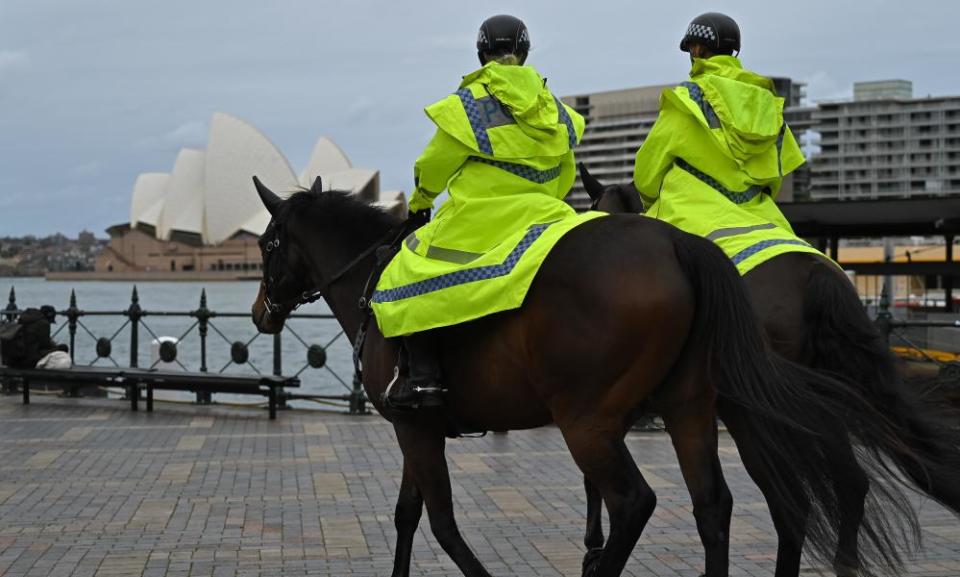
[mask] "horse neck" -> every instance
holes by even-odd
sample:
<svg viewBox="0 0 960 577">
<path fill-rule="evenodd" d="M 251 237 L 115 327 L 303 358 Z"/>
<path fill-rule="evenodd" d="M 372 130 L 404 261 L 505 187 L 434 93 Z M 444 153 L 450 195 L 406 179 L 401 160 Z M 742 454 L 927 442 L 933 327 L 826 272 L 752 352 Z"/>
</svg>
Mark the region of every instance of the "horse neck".
<svg viewBox="0 0 960 577">
<path fill-rule="evenodd" d="M 367 313 L 360 308 L 359 304 L 366 282 L 373 270 L 373 257 L 370 256 L 362 262 L 352 271 L 329 288 L 324 298 L 329 307 L 343 329 L 352 345 Z"/>
<path fill-rule="evenodd" d="M 324 295 L 324 299 L 352 343 L 367 314 L 359 307 L 359 302 L 368 281 L 375 284 L 376 280 L 371 278 L 377 258 L 372 253 L 359 262 L 328 287 Z M 376 242 L 375 237 L 364 242 L 351 242 L 355 239 L 345 238 L 342 230 L 335 227 L 317 226 L 312 228 L 313 233 L 304 244 L 305 252 L 311 255 L 311 270 L 316 284 L 320 287 L 322 278 L 331 278 Z M 325 266 L 319 266 L 318 262 L 331 263 Z"/>
</svg>

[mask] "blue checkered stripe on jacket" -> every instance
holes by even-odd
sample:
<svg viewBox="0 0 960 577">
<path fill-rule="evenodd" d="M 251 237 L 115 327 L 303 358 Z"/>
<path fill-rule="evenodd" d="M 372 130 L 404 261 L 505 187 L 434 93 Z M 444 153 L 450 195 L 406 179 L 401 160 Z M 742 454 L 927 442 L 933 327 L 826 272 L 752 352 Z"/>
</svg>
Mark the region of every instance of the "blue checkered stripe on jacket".
<svg viewBox="0 0 960 577">
<path fill-rule="evenodd" d="M 480 99 L 475 98 L 469 88 L 462 88 L 455 93 L 460 99 L 473 131 L 480 151 L 489 155 L 493 155 L 493 150 L 487 129 L 493 127 L 516 123 L 509 109 L 492 96 L 488 96 Z"/>
<path fill-rule="evenodd" d="M 701 181 L 705 184 L 716 190 L 736 204 L 743 204 L 750 201 L 765 190 L 765 188 L 755 185 L 742 192 L 738 192 L 732 191 L 724 187 L 719 181 L 700 171 L 679 157 L 676 161 L 676 165 Z"/>
<path fill-rule="evenodd" d="M 530 227 L 518 244 L 500 264 L 476 267 L 450 273 L 390 289 L 376 291 L 371 299 L 373 303 L 389 303 L 422 295 L 458 285 L 505 276 L 512 271 L 520 259 L 533 243 L 538 239 L 549 224 L 540 224 Z"/>
<path fill-rule="evenodd" d="M 555 179 L 560 175 L 561 169 L 559 165 L 547 170 L 539 170 L 529 166 L 517 163 L 512 163 L 483 158 L 484 157 L 471 156 L 470 160 L 493 166 L 535 183 L 540 184 L 544 184 Z"/>
<path fill-rule="evenodd" d="M 455 93 L 460 97 L 463 106 L 475 135 L 479 150 L 486 154 L 493 155 L 493 150 L 480 109 L 477 102 L 469 88 L 462 88 Z"/>
<path fill-rule="evenodd" d="M 554 96 L 558 111 L 559 119 L 566 127 L 568 131 L 569 145 L 571 149 L 575 148 L 577 144 L 577 134 L 571 117 L 560 99 Z"/>
<path fill-rule="evenodd" d="M 695 82 L 684 82 L 679 85 L 687 88 L 690 97 L 701 109 L 710 128 L 720 128 L 721 124 L 710 103 L 705 99 L 701 88 Z"/>
<path fill-rule="evenodd" d="M 810 247 L 809 243 L 798 239 L 769 239 L 754 244 L 742 250 L 734 255 L 731 259 L 736 266 L 745 260 L 766 249 L 774 246 L 785 245 L 796 245 Z"/>
</svg>

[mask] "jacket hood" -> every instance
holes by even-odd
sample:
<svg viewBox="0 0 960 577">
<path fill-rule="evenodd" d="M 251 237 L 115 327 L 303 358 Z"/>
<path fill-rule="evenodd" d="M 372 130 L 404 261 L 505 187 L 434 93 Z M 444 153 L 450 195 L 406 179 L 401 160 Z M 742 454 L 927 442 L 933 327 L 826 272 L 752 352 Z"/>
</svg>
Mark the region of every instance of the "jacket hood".
<svg viewBox="0 0 960 577">
<path fill-rule="evenodd" d="M 784 125 L 783 114 L 784 100 L 775 93 L 773 81 L 744 69 L 737 58 L 730 56 L 717 56 L 709 59 L 696 59 L 691 70 L 691 79 L 699 85 L 718 118 L 730 152 L 735 159 L 741 163 L 764 153 L 776 145 Z"/>
<path fill-rule="evenodd" d="M 503 65 L 495 62 L 489 62 L 482 68 L 464 77 L 461 88 L 474 83 L 482 84 L 486 90 L 510 110 L 514 118 L 527 135 L 536 139 L 548 139 L 553 138 L 558 129 L 558 112 L 556 100 L 546 86 L 546 82 L 532 66 Z"/>
</svg>

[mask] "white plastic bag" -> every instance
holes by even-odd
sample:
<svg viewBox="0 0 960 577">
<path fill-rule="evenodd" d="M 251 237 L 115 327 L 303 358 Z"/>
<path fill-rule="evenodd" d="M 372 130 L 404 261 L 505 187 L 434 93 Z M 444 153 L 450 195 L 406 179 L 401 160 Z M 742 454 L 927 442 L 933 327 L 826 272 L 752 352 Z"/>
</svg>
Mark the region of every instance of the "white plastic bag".
<svg viewBox="0 0 960 577">
<path fill-rule="evenodd" d="M 68 369 L 72 367 L 72 362 L 69 354 L 62 351 L 56 350 L 49 353 L 39 360 L 36 366 L 37 369 Z"/>
</svg>

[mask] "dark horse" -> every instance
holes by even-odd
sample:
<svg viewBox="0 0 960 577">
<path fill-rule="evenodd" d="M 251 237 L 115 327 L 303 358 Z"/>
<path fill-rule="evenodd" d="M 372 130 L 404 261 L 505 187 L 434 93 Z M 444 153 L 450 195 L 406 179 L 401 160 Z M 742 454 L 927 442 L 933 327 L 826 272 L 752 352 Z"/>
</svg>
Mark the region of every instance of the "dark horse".
<svg viewBox="0 0 960 577">
<path fill-rule="evenodd" d="M 781 492 L 790 511 L 813 510 L 816 523 L 834 524 L 833 497 L 822 492 L 820 455 L 829 453 L 835 439 L 812 433 L 833 422 L 862 421 L 872 435 L 887 435 L 886 428 L 853 390 L 769 352 L 737 272 L 715 245 L 657 221 L 622 215 L 602 217 L 579 226 L 557 243 L 539 271 L 522 308 L 439 330 L 444 378 L 450 387 L 446 407 L 460 422 L 480 430 L 509 430 L 557 424 L 578 467 L 603 496 L 611 519 L 609 538 L 597 560 L 587 568 L 590 575 L 619 576 L 657 502 L 623 441 L 642 400 L 651 400 L 666 420 L 697 515 L 698 527 L 706 548 L 706 573 L 712 577 L 727 576 L 728 537 L 732 500 L 720 470 L 714 404 L 718 398 L 740 408 L 756 454 L 778 467 L 780 475 L 803 480 L 802 489 Z M 376 268 L 375 248 L 398 232 L 401 221 L 344 193 L 322 192 L 318 182 L 284 201 L 255 180 L 261 199 L 273 218 L 260 240 L 265 276 L 251 314 L 260 332 L 278 333 L 290 311 L 313 295 L 322 295 L 348 335 L 357 335 L 366 317 L 358 303 Z M 412 542 L 424 502 L 434 536 L 466 576 L 489 575 L 460 535 L 453 514 L 450 481 L 444 454 L 445 416 L 425 412 L 412 417 L 389 415 L 405 460 L 395 520 L 398 535 L 393 576 L 408 576 Z M 393 377 L 397 350 L 370 322 L 362 357 L 363 386 L 379 412 L 381 394 Z M 831 397 L 808 394 L 822 388 L 836 392 Z M 807 456 L 803 459 L 784 461 L 782 454 Z"/>
<path fill-rule="evenodd" d="M 891 451 L 882 443 L 872 443 L 869 437 L 862 438 L 875 465 L 882 452 L 921 491 L 955 512 L 960 512 L 960 435 L 955 428 L 960 416 L 942 404 L 920 398 L 903 384 L 889 348 L 865 312 L 852 284 L 836 266 L 819 255 L 798 252 L 778 255 L 743 276 L 751 299 L 773 349 L 788 359 L 843 379 L 851 384 L 903 433 L 899 447 Z M 868 500 L 869 480 L 849 443 L 838 443 L 836 452 L 826 457 L 830 479 L 842 480 L 835 488 L 841 523 L 835 526 L 837 545 L 833 563 L 838 575 L 852 575 L 871 568 L 861 566 L 877 558 L 869 555 L 858 556 L 858 531 L 871 534 L 881 530 L 864 517 L 865 505 L 878 506 L 876 500 Z M 776 577 L 793 577 L 799 574 L 801 549 L 804 541 L 803 523 L 778 503 L 776 486 L 783 480 L 765 468 L 761 456 L 754 451 L 754 440 L 742 422 L 751 418 L 735 405 L 718 403 L 718 413 L 735 439 L 747 470 L 766 496 L 779 539 Z M 581 164 L 581 177 L 596 209 L 612 213 L 643 213 L 641 200 L 631 185 L 603 187 Z M 588 483 L 588 546 L 602 546 L 600 495 Z M 839 440 L 846 440 L 842 430 L 829 427 L 822 432 Z M 881 557 L 888 549 L 873 552 Z M 896 503 L 900 497 L 887 494 Z"/>
</svg>

